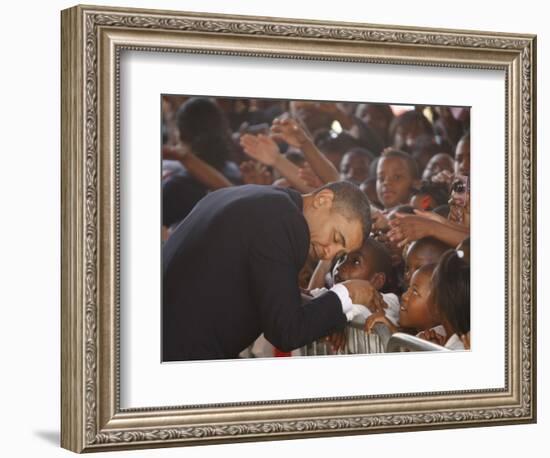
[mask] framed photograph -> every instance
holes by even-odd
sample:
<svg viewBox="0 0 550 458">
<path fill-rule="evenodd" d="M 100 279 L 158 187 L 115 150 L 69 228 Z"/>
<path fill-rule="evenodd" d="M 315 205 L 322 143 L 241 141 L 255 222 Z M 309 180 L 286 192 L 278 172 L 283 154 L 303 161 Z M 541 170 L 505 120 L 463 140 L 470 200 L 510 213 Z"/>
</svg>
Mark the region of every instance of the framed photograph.
<svg viewBox="0 0 550 458">
<path fill-rule="evenodd" d="M 81 452 L 536 422 L 536 80 L 536 37 L 531 35 L 84 6 L 62 10 L 62 403 L 61 446 Z"/>
</svg>

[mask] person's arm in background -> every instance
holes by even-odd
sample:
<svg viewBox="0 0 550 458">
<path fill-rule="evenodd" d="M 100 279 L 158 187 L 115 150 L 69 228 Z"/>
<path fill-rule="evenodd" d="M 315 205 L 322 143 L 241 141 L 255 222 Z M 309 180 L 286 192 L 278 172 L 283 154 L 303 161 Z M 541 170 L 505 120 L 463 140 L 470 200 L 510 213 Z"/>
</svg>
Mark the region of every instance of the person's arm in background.
<svg viewBox="0 0 550 458">
<path fill-rule="evenodd" d="M 430 236 L 442 241 L 450 246 L 455 247 L 467 237 L 469 236 L 469 228 L 450 223 L 439 221 L 419 215 L 408 215 L 397 213 L 395 218 L 389 222 L 391 228 L 388 234 L 390 241 L 397 242 L 400 247 L 405 246 L 406 244 L 419 239 Z"/>
<path fill-rule="evenodd" d="M 195 155 L 186 145 L 180 143 L 175 146 L 164 145 L 162 149 L 162 159 L 175 160 L 179 161 L 192 176 L 210 190 L 214 190 L 226 187 L 234 186 L 226 177 L 213 167 L 208 164 Z"/>
<path fill-rule="evenodd" d="M 246 134 L 241 137 L 240 141 L 245 153 L 249 156 L 265 165 L 274 167 L 282 176 L 286 178 L 295 189 L 304 193 L 310 193 L 313 189 L 306 184 L 300 177 L 298 167 L 291 162 L 284 156 L 280 152 L 278 145 L 271 137 L 264 135 L 254 135 Z"/>
<path fill-rule="evenodd" d="M 339 173 L 331 162 L 327 159 L 325 155 L 318 150 L 313 141 L 302 126 L 296 120 L 290 118 L 274 120 L 271 129 L 274 138 L 281 139 L 290 145 L 299 148 L 303 153 L 306 160 L 313 171 L 320 179 L 324 183 L 339 181 L 340 177 Z"/>
</svg>

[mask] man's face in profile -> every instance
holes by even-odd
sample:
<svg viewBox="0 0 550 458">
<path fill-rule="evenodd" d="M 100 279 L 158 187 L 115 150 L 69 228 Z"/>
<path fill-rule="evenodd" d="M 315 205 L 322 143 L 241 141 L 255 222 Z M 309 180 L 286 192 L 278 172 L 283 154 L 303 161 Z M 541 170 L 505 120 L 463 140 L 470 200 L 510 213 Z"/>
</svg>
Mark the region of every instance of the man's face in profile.
<svg viewBox="0 0 550 458">
<path fill-rule="evenodd" d="M 349 219 L 333 207 L 333 203 L 334 195 L 332 191 L 327 189 L 320 192 L 314 196 L 312 207 L 308 212 L 306 216 L 310 233 L 310 255 L 313 259 L 330 260 L 336 255 L 340 253 L 346 253 L 360 248 L 363 240 L 363 231 L 361 223 L 358 219 Z"/>
</svg>

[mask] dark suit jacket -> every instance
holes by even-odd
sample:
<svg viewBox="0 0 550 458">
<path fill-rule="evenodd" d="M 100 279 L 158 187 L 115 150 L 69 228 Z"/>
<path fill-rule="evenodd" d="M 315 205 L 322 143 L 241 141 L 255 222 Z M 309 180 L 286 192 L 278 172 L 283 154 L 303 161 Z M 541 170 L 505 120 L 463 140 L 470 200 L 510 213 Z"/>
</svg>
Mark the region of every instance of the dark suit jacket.
<svg viewBox="0 0 550 458">
<path fill-rule="evenodd" d="M 346 320 L 336 293 L 329 292 L 303 305 L 297 279 L 299 271 L 305 263 L 309 248 L 309 230 L 302 212 L 302 199 L 299 193 L 291 190 L 264 186 L 247 185 L 214 191 L 203 198 L 177 228 L 163 248 L 163 362 L 196 359 L 234 358 L 263 332 L 266 338 L 280 350 L 290 351 L 313 341 L 344 325 Z"/>
</svg>

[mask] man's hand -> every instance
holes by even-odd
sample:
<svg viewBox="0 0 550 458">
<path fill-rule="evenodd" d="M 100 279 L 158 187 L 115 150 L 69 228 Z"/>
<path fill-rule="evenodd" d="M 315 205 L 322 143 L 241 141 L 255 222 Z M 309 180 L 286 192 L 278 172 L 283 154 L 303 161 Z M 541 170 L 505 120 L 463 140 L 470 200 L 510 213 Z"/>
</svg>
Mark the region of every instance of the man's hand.
<svg viewBox="0 0 550 458">
<path fill-rule="evenodd" d="M 343 331 L 335 332 L 325 337 L 325 341 L 329 344 L 333 353 L 337 353 L 345 348 L 347 337 L 347 332 L 345 327 Z"/>
<path fill-rule="evenodd" d="M 379 292 L 374 287 L 371 283 L 365 280 L 348 280 L 341 283 L 343 285 L 347 288 L 350 297 L 353 304 L 365 305 L 371 312 L 383 311 L 387 306 Z"/>
</svg>

